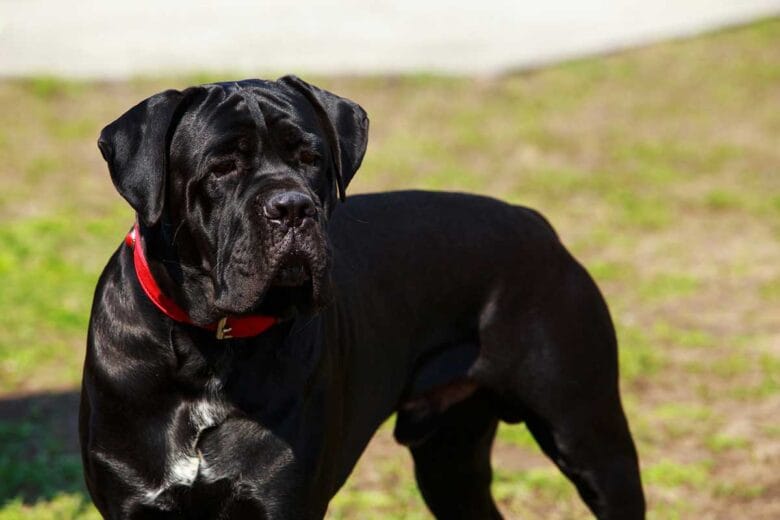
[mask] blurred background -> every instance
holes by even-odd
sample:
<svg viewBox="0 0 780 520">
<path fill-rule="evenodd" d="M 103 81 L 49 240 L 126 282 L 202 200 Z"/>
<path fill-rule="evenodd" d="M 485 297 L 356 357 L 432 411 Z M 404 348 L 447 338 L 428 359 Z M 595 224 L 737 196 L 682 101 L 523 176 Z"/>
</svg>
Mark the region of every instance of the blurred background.
<svg viewBox="0 0 780 520">
<path fill-rule="evenodd" d="M 369 150 L 351 192 L 414 188 L 473 191 L 538 208 L 553 222 L 564 241 L 597 279 L 610 305 L 619 333 L 624 401 L 639 449 L 651 518 L 780 519 L 780 89 L 780 0 L 680 0 L 672 3 L 622 0 L 472 1 L 345 0 L 300 2 L 132 2 L 0 0 L 0 520 L 98 518 L 83 487 L 76 434 L 79 381 L 91 298 L 97 276 L 133 220 L 132 212 L 115 192 L 95 143 L 100 129 L 138 101 L 158 91 L 211 81 L 294 74 L 362 104 L 372 119 Z M 542 455 L 523 426 L 501 427 L 494 452 L 494 492 L 507 518 L 589 518 L 574 489 Z M 408 452 L 393 443 L 390 422 L 382 428 L 329 511 L 329 518 L 430 518 L 415 488 Z"/>
</svg>

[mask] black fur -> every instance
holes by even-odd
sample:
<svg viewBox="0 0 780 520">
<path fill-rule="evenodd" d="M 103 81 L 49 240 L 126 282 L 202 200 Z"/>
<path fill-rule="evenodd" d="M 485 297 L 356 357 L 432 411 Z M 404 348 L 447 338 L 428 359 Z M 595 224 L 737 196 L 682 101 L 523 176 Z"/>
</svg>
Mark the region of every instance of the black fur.
<svg viewBox="0 0 780 520">
<path fill-rule="evenodd" d="M 218 340 L 206 329 L 174 322 L 159 312 L 142 292 L 133 269 L 131 249 L 121 245 L 98 282 L 91 317 L 79 424 L 87 485 L 100 512 L 108 518 L 321 518 L 379 424 L 397 411 L 396 438 L 411 448 L 421 493 L 438 518 L 499 518 L 490 491 L 490 448 L 498 420 L 525 421 L 544 450 L 576 486 L 598 518 L 637 519 L 645 514 L 637 457 L 619 399 L 616 338 L 605 302 L 590 277 L 563 247 L 549 224 L 537 212 L 484 197 L 453 193 L 399 192 L 351 197 L 333 210 L 360 164 L 366 148 L 368 121 L 358 105 L 290 76 L 275 82 L 254 80 L 207 85 L 158 94 L 136 106 L 105 129 L 98 142 L 118 190 L 138 212 L 143 245 L 157 282 L 202 326 L 227 314 L 266 313 L 282 317 L 281 323 L 255 338 Z M 282 192 L 312 199 L 317 212 L 288 225 L 268 213 L 269 200 Z"/>
</svg>

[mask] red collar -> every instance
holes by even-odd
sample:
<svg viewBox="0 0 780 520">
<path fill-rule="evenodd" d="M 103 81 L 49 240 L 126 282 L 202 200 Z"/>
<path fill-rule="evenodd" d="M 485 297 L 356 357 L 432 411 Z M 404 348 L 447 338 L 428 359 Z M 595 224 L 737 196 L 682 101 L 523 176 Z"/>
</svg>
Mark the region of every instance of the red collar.
<svg viewBox="0 0 780 520">
<path fill-rule="evenodd" d="M 186 311 L 164 293 L 155 280 L 151 272 L 138 238 L 140 234 L 137 221 L 133 228 L 125 238 L 125 244 L 133 250 L 133 258 L 136 275 L 146 295 L 159 310 L 172 319 L 179 322 L 194 325 Z M 225 316 L 217 322 L 200 327 L 211 331 L 215 331 L 217 339 L 243 338 L 259 335 L 277 323 L 277 318 L 263 315 L 249 315 L 245 316 Z"/>
</svg>

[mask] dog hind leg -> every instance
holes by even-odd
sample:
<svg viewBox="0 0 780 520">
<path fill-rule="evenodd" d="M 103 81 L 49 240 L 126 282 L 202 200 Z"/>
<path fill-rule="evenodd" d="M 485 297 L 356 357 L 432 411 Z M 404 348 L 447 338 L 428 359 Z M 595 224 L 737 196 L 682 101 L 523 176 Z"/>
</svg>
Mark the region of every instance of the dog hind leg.
<svg viewBox="0 0 780 520">
<path fill-rule="evenodd" d="M 617 347 L 613 327 L 605 304 L 595 284 L 579 265 L 572 264 L 553 291 L 537 295 L 531 305 L 515 300 L 511 294 L 495 302 L 494 310 L 481 326 L 480 339 L 483 348 L 471 374 L 480 385 L 494 391 L 500 401 L 499 416 L 508 421 L 524 420 L 542 449 L 575 485 L 584 501 L 599 519 L 643 519 L 645 506 L 636 451 L 619 397 Z"/>
<path fill-rule="evenodd" d="M 527 426 L 544 452 L 575 485 L 581 497 L 599 519 L 631 520 L 644 518 L 644 502 L 634 446 L 621 413 L 602 417 L 594 416 L 574 416 L 567 421 L 558 419 L 553 423 L 533 414 L 526 419 Z"/>
<path fill-rule="evenodd" d="M 483 393 L 479 391 L 472 396 L 452 406 L 439 419 L 439 424 L 434 433 L 419 444 L 413 445 L 410 449 L 415 463 L 415 474 L 419 488 L 427 505 L 436 518 L 445 520 L 456 519 L 501 519 L 490 491 L 492 476 L 490 453 L 497 426 L 497 420 L 492 407 Z"/>
</svg>

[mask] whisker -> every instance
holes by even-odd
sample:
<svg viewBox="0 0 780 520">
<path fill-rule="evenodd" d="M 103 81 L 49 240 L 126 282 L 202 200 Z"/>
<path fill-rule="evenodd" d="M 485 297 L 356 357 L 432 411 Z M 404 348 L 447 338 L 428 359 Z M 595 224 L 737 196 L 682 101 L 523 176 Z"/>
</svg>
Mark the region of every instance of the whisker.
<svg viewBox="0 0 780 520">
<path fill-rule="evenodd" d="M 178 235 L 179 231 L 180 231 L 184 224 L 184 221 L 181 221 L 174 232 L 174 234 L 172 240 L 172 245 L 175 245 Z"/>
</svg>

